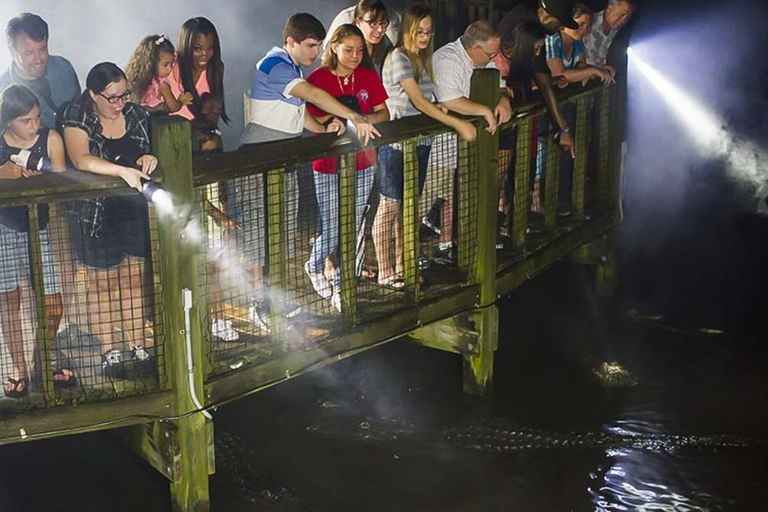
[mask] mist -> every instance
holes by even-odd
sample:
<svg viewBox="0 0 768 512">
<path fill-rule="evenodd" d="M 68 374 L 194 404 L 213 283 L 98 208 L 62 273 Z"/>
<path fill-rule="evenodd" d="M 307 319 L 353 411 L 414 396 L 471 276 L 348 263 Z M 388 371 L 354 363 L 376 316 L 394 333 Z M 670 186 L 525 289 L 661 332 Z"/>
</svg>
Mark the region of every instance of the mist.
<svg viewBox="0 0 768 512">
<path fill-rule="evenodd" d="M 762 1 L 741 0 L 728 3 L 698 3 L 696 9 L 682 7 L 670 16 L 670 6 L 642 6 L 631 42 L 632 51 L 711 114 L 711 118 L 722 122 L 714 134 L 696 133 L 683 107 L 668 104 L 631 59 L 629 69 L 629 134 L 624 193 L 628 212 L 626 227 L 630 244 L 642 244 L 651 251 L 660 248 L 666 240 L 691 228 L 689 208 L 717 198 L 720 205 L 739 212 L 760 212 L 764 210 L 765 184 L 768 179 L 765 130 L 768 107 L 764 93 L 766 64 L 760 53 L 768 39 L 762 26 L 768 14 L 768 9 Z M 704 138 L 710 146 L 701 147 Z"/>
<path fill-rule="evenodd" d="M 49 49 L 51 54 L 63 56 L 72 62 L 82 86 L 90 68 L 98 62 L 112 61 L 123 68 L 141 39 L 150 34 L 166 34 L 177 47 L 178 29 L 185 20 L 197 16 L 207 17 L 215 24 L 221 40 L 222 56 L 225 66 L 225 99 L 227 112 L 231 119 L 229 125 L 221 124 L 226 150 L 236 149 L 243 126 L 243 92 L 250 88 L 256 62 L 274 45 L 280 45 L 283 26 L 290 15 L 302 11 L 312 13 L 327 27 L 340 10 L 354 4 L 352 0 L 226 0 L 214 4 L 201 0 L 166 0 L 162 1 L 138 0 L 116 3 L 99 0 L 3 0 L 0 4 L 0 21 L 5 29 L 6 21 L 24 11 L 36 13 L 46 20 L 50 28 Z M 11 61 L 8 51 L 0 51 L 0 69 L 5 70 Z M 405 1 L 386 2 L 389 8 L 401 8 Z"/>
</svg>

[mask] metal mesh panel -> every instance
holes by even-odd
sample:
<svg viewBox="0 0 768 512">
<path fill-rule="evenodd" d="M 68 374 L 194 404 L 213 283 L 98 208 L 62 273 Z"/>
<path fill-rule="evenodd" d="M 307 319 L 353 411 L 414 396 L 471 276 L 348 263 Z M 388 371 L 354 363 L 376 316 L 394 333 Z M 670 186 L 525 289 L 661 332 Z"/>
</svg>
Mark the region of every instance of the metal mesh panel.
<svg viewBox="0 0 768 512">
<path fill-rule="evenodd" d="M 3 379 L 28 380 L 22 384 L 5 383 L 5 394 L 27 405 L 48 405 L 73 400 L 95 400 L 158 390 L 165 378 L 161 322 L 155 312 L 162 309 L 161 290 L 154 276 L 157 251 L 157 224 L 143 197 L 133 193 L 129 195 L 2 210 L 0 272 L 3 281 L 0 294 L 0 325 L 3 341 L 0 345 L 0 363 Z M 27 392 L 19 393 L 26 383 Z"/>
</svg>

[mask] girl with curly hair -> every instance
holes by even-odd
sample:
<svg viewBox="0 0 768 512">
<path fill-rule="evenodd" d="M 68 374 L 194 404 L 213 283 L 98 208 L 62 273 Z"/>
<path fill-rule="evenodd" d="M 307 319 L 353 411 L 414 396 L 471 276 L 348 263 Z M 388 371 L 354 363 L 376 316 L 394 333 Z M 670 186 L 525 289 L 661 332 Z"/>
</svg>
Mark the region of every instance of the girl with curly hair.
<svg viewBox="0 0 768 512">
<path fill-rule="evenodd" d="M 175 96 L 168 82 L 168 78 L 171 74 L 176 57 L 176 53 L 173 44 L 163 35 L 155 35 L 146 36 L 135 50 L 126 67 L 126 74 L 132 93 L 132 100 L 148 109 L 152 113 L 173 113 L 178 111 L 183 107 L 192 103 L 193 97 L 191 93 L 185 91 Z"/>
</svg>

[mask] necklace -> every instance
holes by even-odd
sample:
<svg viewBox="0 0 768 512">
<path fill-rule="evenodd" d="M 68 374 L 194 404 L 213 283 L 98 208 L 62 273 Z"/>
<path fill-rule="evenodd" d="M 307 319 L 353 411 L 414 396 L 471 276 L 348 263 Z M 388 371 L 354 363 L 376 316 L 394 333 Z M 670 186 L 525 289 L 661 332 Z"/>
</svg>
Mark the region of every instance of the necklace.
<svg viewBox="0 0 768 512">
<path fill-rule="evenodd" d="M 349 85 L 351 80 L 351 89 L 350 94 L 354 94 L 355 86 L 355 75 L 354 71 L 351 73 L 343 77 L 336 75 L 337 79 L 340 89 L 342 95 L 346 94 L 345 93 L 344 87 Z M 342 84 L 343 81 L 343 86 Z"/>
</svg>

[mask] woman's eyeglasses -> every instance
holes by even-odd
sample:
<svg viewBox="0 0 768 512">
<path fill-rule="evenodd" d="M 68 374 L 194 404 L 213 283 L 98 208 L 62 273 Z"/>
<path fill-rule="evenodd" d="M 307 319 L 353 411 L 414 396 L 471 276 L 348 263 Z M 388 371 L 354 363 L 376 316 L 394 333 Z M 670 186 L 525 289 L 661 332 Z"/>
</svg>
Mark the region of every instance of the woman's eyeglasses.
<svg viewBox="0 0 768 512">
<path fill-rule="evenodd" d="M 361 21 L 365 22 L 367 24 L 373 29 L 381 28 L 382 29 L 386 30 L 390 24 L 389 20 L 381 20 L 377 21 L 373 20 L 367 20 L 361 17 Z"/>
<path fill-rule="evenodd" d="M 434 30 L 425 30 L 427 31 L 421 30 L 417 30 L 417 36 L 420 37 L 424 36 L 425 37 L 430 37 L 434 35 Z"/>
<path fill-rule="evenodd" d="M 127 102 L 130 98 L 133 92 L 127 89 L 123 94 L 110 96 L 107 96 L 101 93 L 97 93 L 109 102 L 107 103 L 113 104 L 117 104 L 123 102 Z"/>
</svg>

